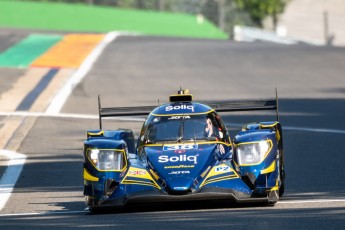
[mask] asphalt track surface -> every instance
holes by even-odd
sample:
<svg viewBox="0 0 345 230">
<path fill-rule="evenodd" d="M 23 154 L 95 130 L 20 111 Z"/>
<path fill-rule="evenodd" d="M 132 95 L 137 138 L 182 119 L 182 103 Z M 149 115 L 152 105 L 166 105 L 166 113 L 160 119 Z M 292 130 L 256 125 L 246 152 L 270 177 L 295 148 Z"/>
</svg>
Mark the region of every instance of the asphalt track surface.
<svg viewBox="0 0 345 230">
<path fill-rule="evenodd" d="M 62 113 L 87 114 L 97 114 L 97 95 L 101 93 L 104 106 L 118 106 L 153 105 L 167 101 L 167 96 L 177 91 L 180 87 L 189 88 L 197 100 L 274 98 L 274 88 L 278 88 L 280 100 L 280 120 L 283 126 L 286 168 L 287 174 L 285 196 L 273 207 L 254 205 L 238 205 L 227 202 L 199 202 L 133 206 L 122 210 L 115 210 L 97 215 L 92 215 L 84 209 L 82 170 L 82 142 L 85 137 L 85 130 L 98 128 L 98 120 L 87 119 L 39 117 L 18 151 L 27 155 L 27 161 L 11 197 L 0 214 L 0 229 L 60 229 L 73 228 L 96 229 L 112 228 L 131 229 L 145 228 L 160 229 L 208 229 L 212 228 L 261 229 L 275 228 L 280 229 L 342 229 L 345 222 L 345 184 L 344 175 L 345 105 L 345 49 L 300 45 L 288 46 L 266 43 L 238 43 L 223 41 L 124 36 L 118 38 L 108 46 L 85 78 L 75 89 L 62 109 Z M 274 120 L 274 113 L 228 113 L 224 118 L 234 134 L 240 129 L 239 125 L 247 122 Z M 131 128 L 137 133 L 141 126 L 141 122 L 108 120 L 104 128 Z M 0 73 L 17 73 L 24 70 L 1 69 Z"/>
</svg>

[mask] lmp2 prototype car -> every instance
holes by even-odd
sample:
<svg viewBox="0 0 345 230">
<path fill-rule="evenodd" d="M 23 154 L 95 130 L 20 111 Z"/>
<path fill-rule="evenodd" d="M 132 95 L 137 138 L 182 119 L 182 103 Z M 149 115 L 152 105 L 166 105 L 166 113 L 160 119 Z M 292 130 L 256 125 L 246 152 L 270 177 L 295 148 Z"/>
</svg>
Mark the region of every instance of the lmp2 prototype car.
<svg viewBox="0 0 345 230">
<path fill-rule="evenodd" d="M 161 202 L 195 200 L 210 200 L 214 199 L 233 200 L 237 202 L 261 202 L 269 204 L 275 204 L 284 192 L 284 177 L 285 179 L 282 133 L 281 125 L 278 121 L 255 123 L 244 125 L 241 131 L 232 139 L 218 113 L 236 111 L 269 110 L 276 110 L 278 119 L 278 100 L 262 101 L 231 102 L 227 101 L 214 102 L 208 105 L 192 101 L 192 95 L 180 89 L 177 95 L 170 95 L 170 103 L 157 106 L 102 108 L 99 96 L 99 117 L 100 129 L 87 131 L 87 139 L 84 143 L 84 193 L 87 205 L 92 212 L 103 207 L 117 207 L 136 202 Z M 102 130 L 102 117 L 123 116 L 133 116 L 142 114 L 147 116 L 135 145 L 133 132 L 127 129 L 107 130 Z"/>
</svg>

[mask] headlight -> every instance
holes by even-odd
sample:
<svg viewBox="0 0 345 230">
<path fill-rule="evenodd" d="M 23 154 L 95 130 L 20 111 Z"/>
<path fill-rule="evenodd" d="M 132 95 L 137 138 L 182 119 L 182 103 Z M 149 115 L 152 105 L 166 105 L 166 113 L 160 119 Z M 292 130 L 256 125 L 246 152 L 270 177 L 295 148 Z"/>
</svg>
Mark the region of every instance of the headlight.
<svg viewBox="0 0 345 230">
<path fill-rule="evenodd" d="M 249 143 L 239 144 L 237 147 L 237 154 L 238 164 L 241 165 L 252 165 L 261 163 L 267 155 L 271 148 L 271 142 L 269 141 L 259 141 L 261 142 Z"/>
<path fill-rule="evenodd" d="M 98 170 L 121 170 L 124 168 L 125 164 L 124 152 L 120 150 L 108 149 L 88 149 L 87 153 L 88 157 L 90 160 Z"/>
</svg>

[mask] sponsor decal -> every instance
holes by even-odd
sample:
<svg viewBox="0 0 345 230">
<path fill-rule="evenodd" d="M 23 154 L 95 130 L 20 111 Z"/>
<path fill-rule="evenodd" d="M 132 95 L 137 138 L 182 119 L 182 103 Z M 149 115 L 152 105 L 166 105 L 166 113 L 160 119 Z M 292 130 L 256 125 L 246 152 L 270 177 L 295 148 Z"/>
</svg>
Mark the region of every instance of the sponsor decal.
<svg viewBox="0 0 345 230">
<path fill-rule="evenodd" d="M 171 116 L 171 117 L 167 119 L 169 120 L 178 120 L 182 118 L 185 119 L 190 119 L 190 116 Z"/>
<path fill-rule="evenodd" d="M 193 168 L 196 166 L 192 165 L 175 165 L 173 166 L 166 166 L 163 168 L 168 169 L 173 169 L 188 168 Z"/>
<path fill-rule="evenodd" d="M 228 166 L 218 166 L 217 167 L 216 166 L 214 170 L 216 171 L 214 172 L 230 172 L 230 167 Z"/>
<path fill-rule="evenodd" d="M 129 173 L 129 175 L 145 175 L 146 173 L 146 171 L 136 170 L 130 170 Z"/>
<path fill-rule="evenodd" d="M 167 111 L 178 110 L 192 110 L 190 111 L 194 112 L 194 106 L 192 105 L 179 105 L 171 106 L 172 105 L 168 106 L 164 109 Z"/>
<path fill-rule="evenodd" d="M 167 174 L 173 175 L 188 174 L 190 174 L 190 171 L 172 171 L 169 173 Z"/>
<path fill-rule="evenodd" d="M 173 151 L 180 150 L 185 150 L 198 149 L 198 144 L 185 144 L 183 145 L 164 145 L 163 147 L 163 151 L 168 151 L 175 150 Z"/>
<path fill-rule="evenodd" d="M 187 151 L 185 150 L 174 150 L 175 153 L 181 154 Z"/>
<path fill-rule="evenodd" d="M 198 155 L 192 155 L 188 156 L 184 154 L 185 155 L 174 156 L 168 157 L 170 156 L 166 155 L 159 156 L 158 161 L 158 162 L 162 163 L 173 162 L 194 162 L 192 163 L 197 164 L 197 159 Z"/>
<path fill-rule="evenodd" d="M 155 117 L 153 120 L 153 122 L 159 122 L 160 121 L 160 117 Z"/>
<path fill-rule="evenodd" d="M 185 187 L 173 187 L 174 190 L 187 190 L 189 188 Z"/>
</svg>

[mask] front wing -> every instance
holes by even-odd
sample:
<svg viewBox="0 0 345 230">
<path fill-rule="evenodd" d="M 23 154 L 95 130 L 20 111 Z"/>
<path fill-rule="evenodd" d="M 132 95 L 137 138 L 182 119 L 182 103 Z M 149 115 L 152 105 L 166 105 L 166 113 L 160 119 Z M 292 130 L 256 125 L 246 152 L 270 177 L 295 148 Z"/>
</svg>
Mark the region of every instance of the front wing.
<svg viewBox="0 0 345 230">
<path fill-rule="evenodd" d="M 207 175 L 202 183 L 193 191 L 188 194 L 180 195 L 172 195 L 167 193 L 156 181 L 155 175 L 140 167 L 130 167 L 126 174 L 119 184 L 114 187 L 102 186 L 107 183 L 101 180 L 97 181 L 91 181 L 87 180 L 88 176 L 84 170 L 84 181 L 85 189 L 84 193 L 87 199 L 87 206 L 91 208 L 98 207 L 104 207 L 109 206 L 111 207 L 124 206 L 131 203 L 146 203 L 165 202 L 186 201 L 209 200 L 232 200 L 239 203 L 246 202 L 258 202 L 273 203 L 277 202 L 278 198 L 277 192 L 274 187 L 264 192 L 264 193 L 251 189 L 247 182 L 240 177 L 234 169 L 228 164 L 220 164 L 212 168 Z"/>
</svg>

